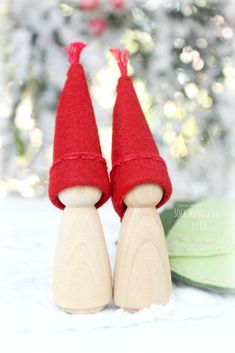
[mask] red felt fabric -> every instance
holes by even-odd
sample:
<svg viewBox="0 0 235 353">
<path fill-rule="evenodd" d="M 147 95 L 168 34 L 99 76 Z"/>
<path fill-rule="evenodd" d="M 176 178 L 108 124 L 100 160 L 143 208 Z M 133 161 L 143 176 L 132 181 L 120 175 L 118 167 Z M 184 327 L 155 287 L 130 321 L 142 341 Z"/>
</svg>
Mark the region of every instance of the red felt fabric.
<svg viewBox="0 0 235 353">
<path fill-rule="evenodd" d="M 111 173 L 112 197 L 112 202 L 117 213 L 122 218 L 126 208 L 123 202 L 124 195 L 135 186 L 146 183 L 154 183 L 161 186 L 163 190 L 163 197 L 156 207 L 160 207 L 170 198 L 172 191 L 172 187 L 165 162 L 160 156 L 159 152 L 148 125 L 135 92 L 131 78 L 127 76 L 121 76 L 118 81 L 116 102 L 114 107 L 113 116 L 112 154 L 112 169 Z"/>
<path fill-rule="evenodd" d="M 63 209 L 65 207 L 58 198 L 58 193 L 66 188 L 80 185 L 85 186 L 94 186 L 102 190 L 102 195 L 95 207 L 101 206 L 110 197 L 110 184 L 107 171 L 106 163 L 102 155 L 94 113 L 90 96 L 83 68 L 80 64 L 72 64 L 69 69 L 67 75 L 67 79 L 58 102 L 54 138 L 53 163 L 50 170 L 49 187 L 49 196 L 52 203 L 59 208 Z"/>
</svg>

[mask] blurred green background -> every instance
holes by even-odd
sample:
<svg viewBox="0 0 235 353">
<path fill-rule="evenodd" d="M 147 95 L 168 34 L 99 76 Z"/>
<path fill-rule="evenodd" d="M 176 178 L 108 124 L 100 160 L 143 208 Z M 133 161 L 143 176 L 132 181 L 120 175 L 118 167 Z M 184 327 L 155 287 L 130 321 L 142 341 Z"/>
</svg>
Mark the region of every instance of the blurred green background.
<svg viewBox="0 0 235 353">
<path fill-rule="evenodd" d="M 112 112 L 115 96 L 115 88 L 119 73 L 115 63 L 108 51 L 109 47 L 126 47 L 130 54 L 129 72 L 133 79 L 138 96 L 161 152 L 167 162 L 174 189 L 174 199 L 191 199 L 214 195 L 234 196 L 235 156 L 234 140 L 235 134 L 234 112 L 235 102 L 234 29 L 235 10 L 234 1 L 224 0 L 157 0 L 135 1 L 115 0 L 107 1 L 89 0 L 65 1 L 1 0 L 0 5 L 0 98 L 0 197 L 15 193 L 28 198 L 45 195 L 47 191 L 48 173 L 51 164 L 56 102 L 64 83 L 68 66 L 67 56 L 63 48 L 73 41 L 85 41 L 90 45 L 83 54 L 81 60 L 85 68 L 94 105 L 104 155 L 110 167 Z"/>
</svg>

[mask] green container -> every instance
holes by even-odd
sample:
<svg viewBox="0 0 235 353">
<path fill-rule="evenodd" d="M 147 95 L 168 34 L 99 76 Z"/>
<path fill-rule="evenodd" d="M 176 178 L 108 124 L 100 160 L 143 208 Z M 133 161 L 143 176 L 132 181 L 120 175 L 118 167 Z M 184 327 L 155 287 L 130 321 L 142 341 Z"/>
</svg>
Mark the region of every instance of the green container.
<svg viewBox="0 0 235 353">
<path fill-rule="evenodd" d="M 216 199 L 208 199 L 198 202 L 177 202 L 173 208 L 164 211 L 161 215 L 163 225 L 167 239 L 168 250 L 172 275 L 173 279 L 178 280 L 191 285 L 219 292 L 235 293 L 235 202 L 221 198 Z"/>
</svg>

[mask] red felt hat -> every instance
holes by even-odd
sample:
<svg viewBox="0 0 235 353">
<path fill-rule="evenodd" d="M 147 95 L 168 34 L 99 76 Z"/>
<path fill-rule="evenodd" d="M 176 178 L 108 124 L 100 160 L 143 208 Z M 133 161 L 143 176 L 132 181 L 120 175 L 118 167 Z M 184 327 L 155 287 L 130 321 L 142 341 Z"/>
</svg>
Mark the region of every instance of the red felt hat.
<svg viewBox="0 0 235 353">
<path fill-rule="evenodd" d="M 112 169 L 111 173 L 112 199 L 113 204 L 116 211 L 121 218 L 123 217 L 126 207 L 123 200 L 127 192 L 131 190 L 135 186 L 146 183 L 153 183 L 159 185 L 163 190 L 163 197 L 156 207 L 160 207 L 170 198 L 172 191 L 172 187 L 165 162 L 160 155 L 157 147 L 135 92 L 131 78 L 127 74 L 127 69 L 128 53 L 125 49 L 122 53 L 119 49 L 112 49 L 110 50 L 116 59 L 120 69 L 121 75 L 118 82 L 117 89 L 117 96 L 113 114 L 112 156 Z"/>
<path fill-rule="evenodd" d="M 58 102 L 55 128 L 53 158 L 53 163 L 50 170 L 49 187 L 49 196 L 52 203 L 59 208 L 63 209 L 65 207 L 58 198 L 58 193 L 64 189 L 76 186 L 93 186 L 98 188 L 102 191 L 102 195 L 95 207 L 101 206 L 110 197 L 110 184 L 108 176 L 106 162 L 102 155 L 94 113 L 90 96 L 83 68 L 79 61 L 80 55 L 82 50 L 86 45 L 83 43 L 71 43 L 70 47 L 66 49 L 69 55 L 70 67 L 67 74 L 67 79 Z"/>
</svg>

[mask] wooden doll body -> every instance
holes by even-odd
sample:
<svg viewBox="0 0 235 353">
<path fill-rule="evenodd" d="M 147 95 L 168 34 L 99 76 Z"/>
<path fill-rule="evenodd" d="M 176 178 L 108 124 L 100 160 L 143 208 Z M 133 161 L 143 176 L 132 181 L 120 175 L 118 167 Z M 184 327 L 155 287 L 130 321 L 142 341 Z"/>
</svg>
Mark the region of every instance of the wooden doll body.
<svg viewBox="0 0 235 353">
<path fill-rule="evenodd" d="M 169 301 L 172 290 L 170 270 L 169 262 L 164 232 L 160 218 L 155 207 L 162 197 L 162 188 L 154 184 L 142 184 L 134 188 L 125 195 L 124 202 L 127 208 L 122 221 L 116 259 L 114 287 L 114 300 L 115 304 L 129 311 L 135 311 L 149 306 L 153 304 L 165 304 Z"/>
<path fill-rule="evenodd" d="M 112 295 L 112 281 L 109 260 L 101 222 L 95 205 L 101 197 L 101 192 L 97 187 L 83 186 L 78 186 L 66 189 L 59 193 L 59 199 L 66 206 L 63 212 L 59 232 L 57 246 L 55 256 L 53 290 L 55 303 L 63 310 L 70 313 L 84 313 L 95 312 L 101 310 L 110 302 Z"/>
</svg>

